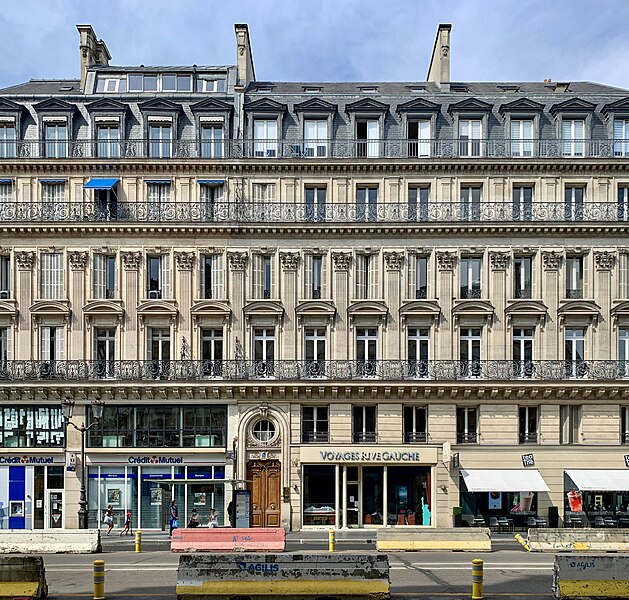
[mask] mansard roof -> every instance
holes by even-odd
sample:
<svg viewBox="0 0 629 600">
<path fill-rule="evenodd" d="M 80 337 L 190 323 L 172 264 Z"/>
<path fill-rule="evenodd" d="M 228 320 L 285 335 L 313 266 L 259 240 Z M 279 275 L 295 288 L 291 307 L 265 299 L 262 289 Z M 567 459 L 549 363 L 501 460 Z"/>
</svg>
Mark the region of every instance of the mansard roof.
<svg viewBox="0 0 629 600">
<path fill-rule="evenodd" d="M 328 112 L 326 113 L 336 112 L 337 106 L 320 98 L 310 98 L 303 102 L 294 105 L 295 112 Z"/>
<path fill-rule="evenodd" d="M 389 110 L 389 105 L 378 101 L 372 98 L 365 98 L 346 105 L 345 109 L 347 113 L 354 112 L 385 112 Z"/>
<path fill-rule="evenodd" d="M 527 98 L 519 98 L 514 101 L 502 104 L 499 109 L 499 113 L 503 114 L 506 112 L 542 112 L 544 108 L 543 104 L 537 102 Z"/>
</svg>

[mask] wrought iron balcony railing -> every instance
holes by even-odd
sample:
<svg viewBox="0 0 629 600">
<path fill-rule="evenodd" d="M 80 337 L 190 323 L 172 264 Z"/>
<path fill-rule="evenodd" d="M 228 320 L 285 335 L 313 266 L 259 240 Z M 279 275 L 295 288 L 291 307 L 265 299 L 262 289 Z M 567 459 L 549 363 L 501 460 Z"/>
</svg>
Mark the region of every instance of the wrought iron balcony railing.
<svg viewBox="0 0 629 600">
<path fill-rule="evenodd" d="M 478 434 L 475 432 L 469 432 L 465 433 L 461 432 L 457 432 L 457 444 L 474 444 L 478 442 Z"/>
<path fill-rule="evenodd" d="M 251 360 L 225 360 L 221 361 L 187 360 L 160 361 L 154 360 L 115 360 L 111 361 L 83 360 L 43 361 L 37 360 L 12 360 L 0 362 L 0 379 L 18 381 L 97 381 L 101 380 L 134 381 L 166 380 L 170 381 L 237 380 L 319 381 L 323 380 L 444 381 L 493 380 L 502 381 L 525 380 L 562 381 L 567 379 L 595 381 L 629 380 L 629 361 L 602 360 L 584 361 L 549 360 L 535 361 L 487 360 L 471 361 L 449 360 L 421 361 L 397 360 L 375 360 L 365 361 L 343 360 L 312 361 L 296 360 L 259 361 Z"/>
<path fill-rule="evenodd" d="M 404 432 L 404 442 L 408 444 L 423 444 L 427 442 L 427 432 Z"/>
<path fill-rule="evenodd" d="M 314 432 L 302 432 L 302 443 L 328 443 L 329 439 L 329 432 Z"/>
<path fill-rule="evenodd" d="M 55 201 L 2 201 L 0 205 L 0 222 L 69 222 L 73 223 L 102 222 L 195 223 L 281 223 L 444 223 L 611 222 L 629 222 L 629 204 L 613 202 L 589 202 L 576 207 L 560 202 L 538 202 L 531 204 L 525 213 L 511 202 L 481 202 L 471 212 L 468 203 L 454 203 L 432 202 L 421 207 L 409 202 L 372 204 L 368 207 L 354 203 L 320 203 L 316 205 L 293 202 L 195 202 L 111 202 L 107 204 L 91 201 L 77 202 Z"/>
<path fill-rule="evenodd" d="M 525 140 L 513 139 L 494 140 L 444 139 L 435 140 L 391 139 L 368 140 L 362 139 L 333 139 L 311 140 L 302 139 L 218 140 L 189 139 L 183 140 L 153 140 L 149 139 L 103 140 L 86 139 L 74 140 L 4 140 L 0 141 L 0 159 L 82 159 L 123 160 L 145 158 L 158 160 L 179 159 L 196 159 L 223 160 L 248 158 L 255 159 L 341 159 L 346 158 L 369 159 L 390 158 L 443 159 L 460 158 L 464 159 L 503 158 L 525 159 L 530 158 L 629 158 L 629 140 L 623 139 L 578 140 L 536 139 Z"/>
<path fill-rule="evenodd" d="M 530 432 L 528 433 L 519 433 L 519 444 L 538 444 L 538 432 Z"/>
<path fill-rule="evenodd" d="M 354 432 L 352 437 L 353 443 L 377 443 L 377 432 Z"/>
</svg>

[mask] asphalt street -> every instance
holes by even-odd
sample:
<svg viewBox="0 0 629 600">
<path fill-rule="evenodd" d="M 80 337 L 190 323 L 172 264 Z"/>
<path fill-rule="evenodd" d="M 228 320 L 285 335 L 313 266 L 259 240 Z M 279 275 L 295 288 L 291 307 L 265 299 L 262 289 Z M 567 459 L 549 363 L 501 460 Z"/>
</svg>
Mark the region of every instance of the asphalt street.
<svg viewBox="0 0 629 600">
<path fill-rule="evenodd" d="M 525 553 L 513 539 L 498 540 L 496 551 L 490 553 L 412 552 L 389 554 L 393 597 L 397 599 L 454 600 L 470 599 L 471 586 L 471 559 L 482 558 L 485 562 L 485 598 L 533 598 L 541 600 L 551 599 L 553 555 Z M 92 598 L 92 564 L 95 559 L 103 559 L 106 563 L 105 589 L 107 600 L 128 600 L 146 598 L 176 600 L 175 590 L 178 555 L 169 553 L 167 539 L 158 535 L 145 540 L 142 554 L 133 553 L 133 538 L 105 538 L 102 555 L 46 555 L 45 562 L 51 600 L 78 598 Z M 286 550 L 313 551 L 328 550 L 321 539 L 293 536 Z M 362 539 L 339 540 L 337 547 L 339 552 L 375 551 L 374 545 Z"/>
</svg>

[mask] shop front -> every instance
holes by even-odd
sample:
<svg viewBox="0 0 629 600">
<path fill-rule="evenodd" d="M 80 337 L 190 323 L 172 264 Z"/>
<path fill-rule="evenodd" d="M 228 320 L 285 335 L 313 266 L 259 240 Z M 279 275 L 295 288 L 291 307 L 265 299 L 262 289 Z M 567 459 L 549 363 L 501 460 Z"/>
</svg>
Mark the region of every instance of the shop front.
<svg viewBox="0 0 629 600">
<path fill-rule="evenodd" d="M 300 452 L 302 491 L 302 526 L 308 526 L 353 528 L 376 526 L 429 526 L 433 524 L 432 507 L 434 472 L 437 462 L 437 448 L 423 448 L 368 446 L 353 447 L 302 447 Z"/>
<path fill-rule="evenodd" d="M 169 524 L 171 499 L 177 501 L 180 525 L 185 526 L 192 510 L 196 508 L 201 526 L 208 526 L 211 509 L 215 509 L 219 518 L 219 526 L 227 523 L 226 500 L 226 485 L 231 465 L 226 465 L 224 452 L 218 453 L 161 455 L 92 453 L 87 455 L 88 473 L 88 519 L 90 528 L 102 525 L 104 511 L 110 504 L 113 510 L 115 527 L 120 527 L 124 523 L 126 512 L 131 512 L 133 528 L 166 530 Z"/>
<path fill-rule="evenodd" d="M 64 528 L 64 476 L 65 454 L 25 454 L 0 454 L 0 529 L 31 529 Z"/>
</svg>

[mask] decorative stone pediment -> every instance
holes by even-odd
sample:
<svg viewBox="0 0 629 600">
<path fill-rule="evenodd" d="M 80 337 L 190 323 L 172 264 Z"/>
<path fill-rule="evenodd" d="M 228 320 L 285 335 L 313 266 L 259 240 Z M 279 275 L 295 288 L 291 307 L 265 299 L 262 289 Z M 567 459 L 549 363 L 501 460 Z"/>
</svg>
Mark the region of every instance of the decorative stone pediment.
<svg viewBox="0 0 629 600">
<path fill-rule="evenodd" d="M 461 325 L 469 324 L 474 325 L 481 325 L 486 323 L 490 326 L 492 325 L 495 312 L 495 309 L 489 300 L 471 299 L 457 299 L 452 309 L 452 313 L 455 327 Z"/>
<path fill-rule="evenodd" d="M 388 307 L 384 301 L 374 300 L 358 300 L 351 303 L 347 310 L 352 326 L 377 326 L 386 322 L 388 314 Z"/>
<path fill-rule="evenodd" d="M 441 308 L 437 300 L 412 300 L 404 301 L 399 310 L 401 320 L 408 325 L 424 325 L 428 326 L 432 324 L 438 324 L 441 313 Z"/>
<path fill-rule="evenodd" d="M 287 105 L 278 102 L 269 98 L 262 98 L 245 104 L 244 109 L 249 112 L 255 112 L 284 113 L 287 109 Z"/>
<path fill-rule="evenodd" d="M 124 310 L 122 300 L 91 299 L 83 307 L 83 312 L 88 330 L 94 323 L 103 324 L 119 325 L 123 322 Z"/>
<path fill-rule="evenodd" d="M 138 104 L 138 108 L 143 112 L 150 111 L 154 111 L 174 113 L 179 113 L 182 109 L 181 105 L 164 98 L 155 98 Z"/>
<path fill-rule="evenodd" d="M 615 327 L 622 323 L 623 324 L 629 324 L 629 300 L 617 300 L 613 301 L 613 305 L 611 310 L 611 314 L 613 321 Z"/>
<path fill-rule="evenodd" d="M 24 110 L 23 106 L 9 100 L 5 98 L 0 98 L 0 112 L 5 113 L 9 112 L 16 113 L 20 113 Z"/>
<path fill-rule="evenodd" d="M 550 110 L 550 113 L 554 116 L 558 113 L 566 113 L 577 112 L 575 113 L 593 112 L 597 105 L 579 98 L 571 98 L 563 102 L 553 105 Z"/>
<path fill-rule="evenodd" d="M 67 322 L 71 313 L 68 300 L 36 300 L 29 308 L 29 312 L 36 322 L 40 322 L 43 317 L 56 317 L 60 318 L 65 322 Z"/>
<path fill-rule="evenodd" d="M 7 324 L 16 325 L 19 312 L 17 305 L 17 300 L 13 299 L 0 300 L 0 323 Z"/>
<path fill-rule="evenodd" d="M 248 301 L 244 307 L 243 311 L 248 322 L 254 322 L 261 325 L 267 324 L 271 326 L 276 324 L 284 316 L 284 309 L 282 301 L 257 299 Z"/>
<path fill-rule="evenodd" d="M 592 324 L 595 328 L 601 316 L 601 307 L 593 300 L 576 299 L 572 300 L 562 300 L 557 311 L 560 323 L 563 327 L 566 323 L 575 324 L 581 324 L 585 325 Z"/>
<path fill-rule="evenodd" d="M 190 106 L 190 108 L 193 113 L 198 112 L 219 112 L 224 113 L 233 111 L 233 105 L 227 103 L 218 99 L 214 98 L 208 98 Z"/>
<path fill-rule="evenodd" d="M 137 313 L 140 320 L 141 328 L 144 328 L 147 319 L 155 319 L 159 322 L 174 324 L 179 312 L 176 300 L 157 299 L 159 300 L 144 300 L 139 303 L 137 307 Z"/>
<path fill-rule="evenodd" d="M 525 299 L 517 299 L 513 300 L 509 300 L 505 309 L 505 313 L 507 320 L 507 328 L 517 324 L 524 326 L 533 326 L 537 324 L 545 325 L 548 313 L 548 308 L 541 300 Z"/>
<path fill-rule="evenodd" d="M 372 98 L 365 98 L 346 105 L 345 108 L 346 113 L 378 112 L 383 113 L 389 111 L 389 105 L 378 101 Z"/>
<path fill-rule="evenodd" d="M 336 308 L 333 301 L 319 300 L 303 300 L 298 303 L 295 311 L 298 316 L 319 315 L 324 315 L 332 318 L 336 313 Z"/>
<path fill-rule="evenodd" d="M 456 103 L 449 105 L 448 110 L 449 114 L 466 112 L 464 113 L 484 113 L 491 112 L 492 108 L 492 105 L 476 98 L 468 98 Z"/>
<path fill-rule="evenodd" d="M 43 101 L 33 105 L 33 109 L 37 112 L 55 112 L 55 111 L 71 113 L 77 110 L 76 105 L 66 102 L 58 98 L 50 98 Z"/>
<path fill-rule="evenodd" d="M 544 109 L 544 105 L 527 98 L 521 98 L 501 105 L 499 109 L 499 114 L 510 113 L 533 113 L 542 112 Z"/>
<path fill-rule="evenodd" d="M 190 312 L 195 325 L 212 322 L 215 323 L 225 323 L 229 318 L 231 314 L 231 307 L 229 301 L 222 301 L 216 300 L 204 299 L 194 301 L 193 305 Z"/>
<path fill-rule="evenodd" d="M 423 98 L 416 98 L 397 106 L 396 111 L 398 114 L 405 113 L 432 113 L 439 112 L 441 108 L 439 104 L 434 103 Z"/>
<path fill-rule="evenodd" d="M 331 113 L 337 111 L 337 106 L 324 100 L 321 98 L 311 98 L 303 102 L 294 105 L 294 111 L 297 113 L 303 112 L 318 113 Z"/>
<path fill-rule="evenodd" d="M 86 104 L 86 109 L 90 112 L 107 112 L 126 113 L 129 109 L 128 105 L 111 98 L 103 98 L 93 102 Z"/>
<path fill-rule="evenodd" d="M 602 110 L 603 114 L 614 114 L 618 113 L 629 114 L 629 97 L 627 97 L 605 105 Z"/>
</svg>

